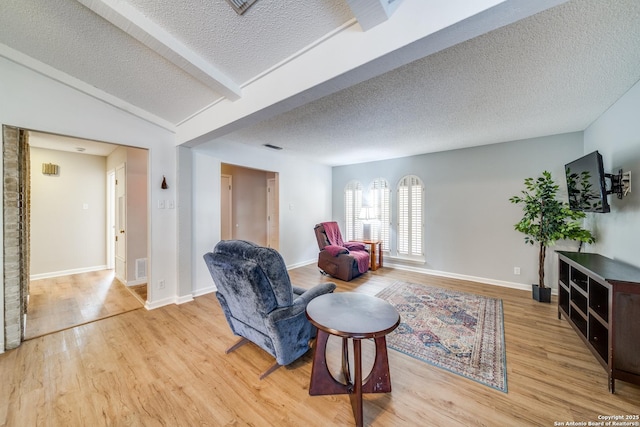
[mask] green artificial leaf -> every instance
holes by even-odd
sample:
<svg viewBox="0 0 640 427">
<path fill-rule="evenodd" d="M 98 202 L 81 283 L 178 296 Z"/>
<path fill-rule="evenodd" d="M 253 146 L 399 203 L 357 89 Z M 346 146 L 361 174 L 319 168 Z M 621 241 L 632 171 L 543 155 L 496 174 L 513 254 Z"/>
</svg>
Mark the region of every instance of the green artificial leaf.
<svg viewBox="0 0 640 427">
<path fill-rule="evenodd" d="M 523 218 L 514 225 L 515 230 L 525 234 L 525 244 L 533 244 L 538 243 L 540 247 L 539 259 L 544 262 L 546 247 L 555 245 L 558 240 L 570 240 L 588 243 L 595 243 L 595 238 L 591 232 L 583 228 L 580 221 L 586 216 L 584 212 L 573 211 L 569 208 L 568 204 L 557 199 L 557 193 L 560 186 L 554 182 L 550 172 L 544 170 L 538 178 L 526 178 L 524 182 L 525 190 L 521 191 L 522 196 L 513 196 L 508 200 L 512 203 L 522 205 L 523 213 Z M 544 268 L 539 268 L 539 285 L 544 288 Z"/>
</svg>

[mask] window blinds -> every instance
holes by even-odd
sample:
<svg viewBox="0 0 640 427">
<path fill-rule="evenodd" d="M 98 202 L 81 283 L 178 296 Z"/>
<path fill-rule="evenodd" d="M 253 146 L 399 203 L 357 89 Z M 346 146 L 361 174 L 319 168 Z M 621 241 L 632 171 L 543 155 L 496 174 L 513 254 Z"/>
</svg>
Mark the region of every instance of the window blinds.
<svg viewBox="0 0 640 427">
<path fill-rule="evenodd" d="M 420 179 L 414 175 L 403 177 L 398 186 L 398 253 L 407 256 L 423 256 L 422 242 L 423 238 L 422 216 L 424 187 Z"/>
<path fill-rule="evenodd" d="M 343 236 L 345 241 L 354 240 L 362 240 L 362 222 L 359 218 L 359 214 L 362 207 L 362 185 L 356 181 L 351 181 L 346 185 L 344 192 L 345 220 L 345 228 Z"/>
<path fill-rule="evenodd" d="M 372 224 L 371 232 L 372 236 L 372 240 L 378 240 L 382 241 L 382 250 L 389 251 L 390 223 L 390 193 L 389 186 L 386 180 L 382 178 L 378 178 L 371 183 L 369 190 L 371 200 L 370 202 L 376 213 L 376 220 Z"/>
</svg>

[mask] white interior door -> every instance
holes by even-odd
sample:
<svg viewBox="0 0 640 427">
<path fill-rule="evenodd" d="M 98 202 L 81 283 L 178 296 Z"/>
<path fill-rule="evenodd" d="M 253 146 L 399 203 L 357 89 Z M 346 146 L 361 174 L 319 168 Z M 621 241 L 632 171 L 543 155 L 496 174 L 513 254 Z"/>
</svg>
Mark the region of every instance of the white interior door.
<svg viewBox="0 0 640 427">
<path fill-rule="evenodd" d="M 126 284 L 126 171 L 124 163 L 116 168 L 115 193 L 115 255 L 115 273 L 116 277 Z"/>
<path fill-rule="evenodd" d="M 115 268 L 115 239 L 114 239 L 116 227 L 115 226 L 115 208 L 116 204 L 115 183 L 115 170 L 110 170 L 107 174 L 107 228 L 106 232 L 107 250 L 107 269 L 112 270 Z"/>
<path fill-rule="evenodd" d="M 232 230 L 232 176 L 223 174 L 221 177 L 221 189 L 220 193 L 221 205 L 221 240 L 231 240 L 233 235 Z"/>
</svg>

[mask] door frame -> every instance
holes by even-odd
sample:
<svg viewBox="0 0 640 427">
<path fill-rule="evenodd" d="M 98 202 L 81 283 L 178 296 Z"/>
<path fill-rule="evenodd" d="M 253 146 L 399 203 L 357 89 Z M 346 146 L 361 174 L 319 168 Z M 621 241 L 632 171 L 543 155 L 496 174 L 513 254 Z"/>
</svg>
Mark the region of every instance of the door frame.
<svg viewBox="0 0 640 427">
<path fill-rule="evenodd" d="M 221 174 L 220 199 L 220 232 L 221 240 L 225 240 L 226 237 L 233 240 L 233 186 L 232 175 L 226 174 Z M 224 217 L 223 210 L 227 210 L 228 220 L 228 224 L 226 224 L 228 228 L 228 234 L 225 235 L 225 224 L 223 224 L 223 219 Z M 223 187 L 225 178 L 228 179 L 228 188 L 225 193 Z M 225 202 L 229 205 L 225 207 Z"/>
<path fill-rule="evenodd" d="M 273 177 L 267 179 L 267 246 L 279 251 L 279 186 L 278 173 L 276 172 Z M 274 229 L 272 234 L 272 224 Z M 271 193 L 273 197 L 269 197 Z"/>
<path fill-rule="evenodd" d="M 114 239 L 115 233 L 115 169 L 107 170 L 107 213 L 106 211 L 107 219 L 106 229 L 107 255 L 107 269 L 111 270 L 115 270 L 115 243 Z"/>
<path fill-rule="evenodd" d="M 120 280 L 123 284 L 127 285 L 127 268 L 128 270 L 127 256 L 127 190 L 126 186 L 127 164 L 124 162 L 115 167 L 115 224 L 114 233 L 112 237 L 115 247 L 114 251 L 115 277 Z M 119 189 L 122 189 L 123 202 L 121 204 L 119 200 Z M 121 182 L 118 182 L 119 171 L 121 171 Z M 118 247 L 119 245 L 124 253 L 118 253 Z M 118 261 L 123 262 L 120 269 Z"/>
</svg>

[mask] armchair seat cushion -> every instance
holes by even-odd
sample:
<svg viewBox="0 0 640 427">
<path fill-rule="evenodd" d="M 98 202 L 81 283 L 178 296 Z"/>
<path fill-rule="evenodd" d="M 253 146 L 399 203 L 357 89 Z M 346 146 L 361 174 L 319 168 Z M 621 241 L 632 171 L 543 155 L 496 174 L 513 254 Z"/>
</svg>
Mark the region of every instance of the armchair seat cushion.
<svg viewBox="0 0 640 427">
<path fill-rule="evenodd" d="M 370 264 L 370 255 L 367 251 L 363 249 L 364 250 L 351 250 L 349 254 L 354 257 L 356 262 L 359 273 L 364 273 L 369 270 Z"/>
</svg>

